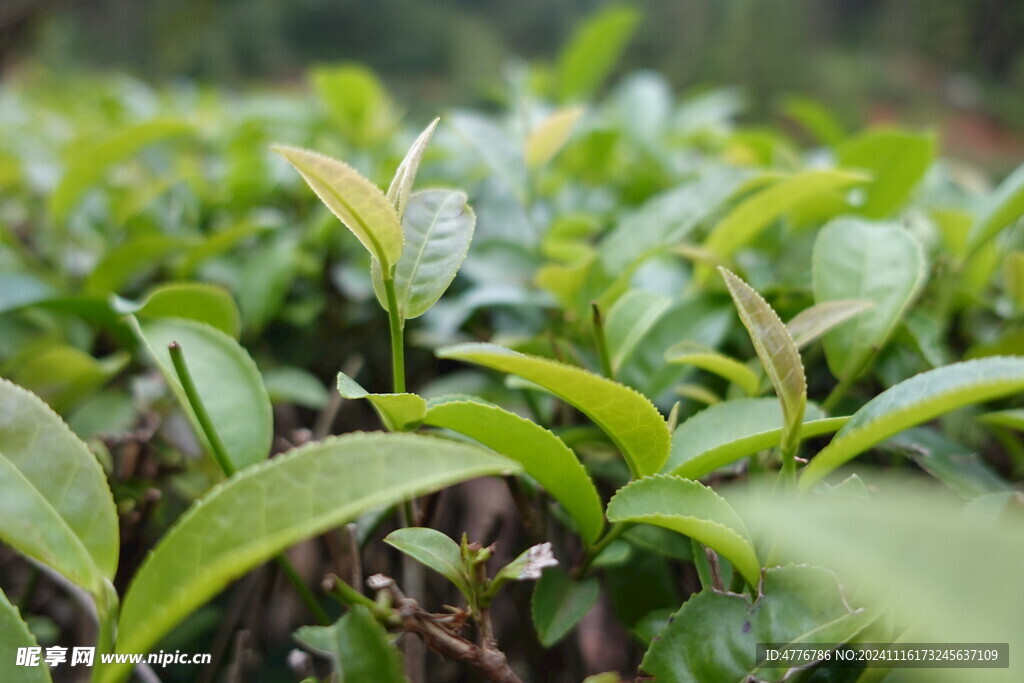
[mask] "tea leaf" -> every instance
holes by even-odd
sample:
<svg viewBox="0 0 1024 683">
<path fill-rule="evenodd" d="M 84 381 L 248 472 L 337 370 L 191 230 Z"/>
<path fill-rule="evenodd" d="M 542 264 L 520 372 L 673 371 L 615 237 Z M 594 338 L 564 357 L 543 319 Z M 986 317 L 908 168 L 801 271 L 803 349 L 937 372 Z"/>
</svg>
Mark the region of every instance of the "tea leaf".
<svg viewBox="0 0 1024 683">
<path fill-rule="evenodd" d="M 759 392 L 760 378 L 745 365 L 734 359 L 703 345 L 686 340 L 670 348 L 665 354 L 666 362 L 676 364 L 688 364 L 716 374 L 739 386 L 749 396 L 755 395 Z"/>
<path fill-rule="evenodd" d="M 989 199 L 983 213 L 972 225 L 967 240 L 968 254 L 975 254 L 1004 228 L 1017 222 L 1024 213 L 1024 164 L 1008 176 Z"/>
<path fill-rule="evenodd" d="M 619 219 L 616 225 L 599 244 L 600 259 L 605 270 L 611 273 L 623 272 L 643 256 L 685 240 L 697 226 L 711 217 L 729 197 L 740 191 L 747 183 L 765 180 L 746 172 L 733 169 L 720 169 L 707 173 L 693 182 L 654 195 Z"/>
<path fill-rule="evenodd" d="M 1024 390 L 1024 358 L 997 356 L 957 363 L 921 373 L 886 390 L 864 405 L 835 436 L 828 446 L 815 456 L 802 473 L 799 483 L 801 489 L 806 489 L 827 476 L 830 472 L 877 443 L 906 429 L 961 407 L 987 401 Z"/>
<path fill-rule="evenodd" d="M 59 224 L 64 222 L 83 194 L 102 180 L 111 167 L 137 154 L 141 149 L 163 141 L 193 133 L 193 127 L 184 121 L 173 119 L 156 119 L 119 130 L 107 139 L 79 151 L 74 155 L 65 174 L 51 196 L 49 204 L 54 221 Z"/>
<path fill-rule="evenodd" d="M 333 625 L 324 627 L 306 626 L 298 629 L 294 634 L 295 639 L 300 643 L 330 658 L 339 683 L 352 683 L 371 680 L 382 683 L 407 683 L 402 656 L 385 629 L 363 605 L 354 605 Z"/>
<path fill-rule="evenodd" d="M 240 315 L 236 304 L 230 294 L 219 286 L 196 282 L 165 283 L 149 290 L 143 300 L 136 304 L 119 301 L 118 310 L 123 313 L 132 313 L 141 318 L 184 318 L 207 324 L 236 339 L 239 338 L 241 323 Z"/>
<path fill-rule="evenodd" d="M 780 400 L 784 419 L 784 426 L 780 447 L 785 454 L 799 443 L 801 426 L 807 399 L 807 389 L 803 366 L 798 349 L 786 328 L 770 305 L 752 288 L 728 270 L 719 268 L 743 322 L 749 333 L 754 346 Z"/>
<path fill-rule="evenodd" d="M 0 679 L 7 681 L 17 681 L 21 683 L 49 683 L 51 679 L 47 665 L 30 667 L 17 665 L 14 653 L 21 648 L 38 647 L 36 640 L 21 617 L 17 608 L 9 602 L 3 591 L 0 591 L 0 648 L 10 654 L 0 661 Z"/>
<path fill-rule="evenodd" d="M 728 213 L 711 231 L 703 245 L 708 250 L 728 259 L 739 248 L 749 243 L 777 218 L 804 202 L 817 196 L 843 189 L 866 180 L 865 176 L 853 172 L 837 170 L 809 170 L 776 183 L 746 199 Z"/>
<path fill-rule="evenodd" d="M 475 477 L 514 473 L 518 468 L 513 462 L 477 447 L 436 438 L 407 434 L 363 434 L 332 438 L 296 449 L 236 474 L 195 503 L 163 537 L 135 575 L 125 597 L 119 625 L 118 652 L 147 652 L 178 622 L 241 575 L 298 542 L 346 522 L 372 507 L 388 505 Z M 106 683 L 122 680 L 130 664 L 113 664 L 100 672 L 99 681 Z"/>
<path fill-rule="evenodd" d="M 279 366 L 262 371 L 262 379 L 272 403 L 291 403 L 316 410 L 321 410 L 328 404 L 330 397 L 329 392 L 317 377 L 311 373 L 298 367 L 290 366 Z"/>
<path fill-rule="evenodd" d="M 858 300 L 836 300 L 816 304 L 802 311 L 789 321 L 786 326 L 798 349 L 804 348 L 835 327 L 858 315 L 874 306 L 874 302 Z"/>
<path fill-rule="evenodd" d="M 758 586 L 760 577 L 760 565 L 745 525 L 729 504 L 716 493 L 698 482 L 669 475 L 653 475 L 633 482 L 620 489 L 610 501 L 607 508 L 607 518 L 611 523 L 623 522 L 644 523 L 664 527 L 688 536 L 712 548 L 731 561 L 750 586 Z"/>
<path fill-rule="evenodd" d="M 635 9 L 624 5 L 611 5 L 586 18 L 577 28 L 560 54 L 557 65 L 559 94 L 563 101 L 584 98 L 596 91 L 615 66 L 632 36 L 641 17 Z"/>
<path fill-rule="evenodd" d="M 9 379 L 36 394 L 61 414 L 66 414 L 120 373 L 128 364 L 131 356 L 122 350 L 102 359 L 98 359 L 72 346 L 54 345 L 30 352 L 10 368 Z"/>
<path fill-rule="evenodd" d="M 321 200 L 342 223 L 353 233 L 380 264 L 385 273 L 389 273 L 402 254 L 403 244 L 402 228 L 395 209 L 384 194 L 373 184 L 344 162 L 307 150 L 289 146 L 275 145 L 272 149 L 282 156 L 298 171 Z"/>
<path fill-rule="evenodd" d="M 421 424 L 426 413 L 426 401 L 421 397 L 412 393 L 395 393 L 379 394 L 367 392 L 363 387 L 343 373 L 339 373 L 337 379 L 337 390 L 342 397 L 348 399 L 367 399 L 374 408 L 386 428 L 390 431 L 411 431 Z"/>
<path fill-rule="evenodd" d="M 871 501 L 835 496 L 779 496 L 763 488 L 738 492 L 730 498 L 743 512 L 756 538 L 771 539 L 781 557 L 801 562 L 828 563 L 846 586 L 857 586 L 857 597 L 862 603 L 869 600 L 893 609 L 900 620 L 896 622 L 901 642 L 1010 642 L 1011 669 L 993 670 L 992 680 L 1014 680 L 1014 649 L 1021 645 L 1020 598 L 1005 588 L 1017 584 L 1024 555 L 1024 529 L 1016 523 L 986 524 L 965 514 L 962 503 L 932 486 L 912 487 L 907 482 L 874 477 Z M 936 668 L 926 672 L 925 679 L 957 683 L 964 680 L 964 671 Z M 957 561 L 949 556 L 954 548 L 957 558 L 967 561 Z"/>
<path fill-rule="evenodd" d="M 755 659 L 756 643 L 825 644 L 848 641 L 878 617 L 877 612 L 849 609 L 835 575 L 830 570 L 808 565 L 791 565 L 765 569 L 762 590 L 753 603 L 748 596 L 706 589 L 688 599 L 651 644 L 640 667 L 643 671 L 667 683 L 698 681 L 738 681 L 756 678 L 760 681 L 779 681 L 785 676 L 788 667 L 763 669 Z"/>
<path fill-rule="evenodd" d="M 558 567 L 545 570 L 534 588 L 531 604 L 533 622 L 539 640 L 544 647 L 551 647 L 557 643 L 586 615 L 597 600 L 600 592 L 600 586 L 598 580 L 592 577 L 577 581 L 570 578 L 566 572 Z"/>
<path fill-rule="evenodd" d="M 183 319 L 153 319 L 142 321 L 130 317 L 131 325 L 140 342 L 144 345 L 192 423 L 197 436 L 210 453 L 210 447 L 177 377 L 167 347 L 173 341 L 180 345 L 202 401 L 236 469 L 241 469 L 269 457 L 273 435 L 273 420 L 271 404 L 257 367 L 243 347 L 222 332 L 202 323 Z"/>
<path fill-rule="evenodd" d="M 101 260 L 85 280 L 84 289 L 87 294 L 106 294 L 119 292 L 131 279 L 138 272 L 157 265 L 176 253 L 196 245 L 196 240 L 187 237 L 159 234 L 152 234 L 130 239 L 106 252 Z"/>
<path fill-rule="evenodd" d="M 574 453 L 554 434 L 533 422 L 499 407 L 471 401 L 452 401 L 431 405 L 424 419 L 426 424 L 447 428 L 465 435 L 522 464 L 526 472 L 546 488 L 553 498 L 562 504 L 579 525 L 581 538 L 587 543 L 594 543 L 604 524 L 601 500 L 593 483 Z"/>
<path fill-rule="evenodd" d="M 671 456 L 662 470 L 675 475 L 695 479 L 744 457 L 779 445 L 783 431 L 783 417 L 780 402 L 773 398 L 731 400 L 709 406 L 681 424 L 673 436 Z M 839 429 L 849 417 L 825 418 L 816 406 L 808 404 L 800 434 L 807 438 L 829 434 Z"/>
<path fill-rule="evenodd" d="M 467 599 L 471 600 L 473 594 L 468 577 L 465 572 L 459 545 L 445 534 L 431 528 L 417 527 L 409 527 L 393 531 L 384 538 L 385 542 L 449 579 Z"/>
<path fill-rule="evenodd" d="M 7 380 L 0 379 L 0 521 L 0 538 L 6 544 L 52 568 L 74 583 L 98 596 L 103 593 L 105 583 L 113 578 L 118 562 L 119 532 L 114 502 L 104 474 L 93 453 L 41 399 Z"/>
<path fill-rule="evenodd" d="M 524 154 L 526 164 L 530 168 L 536 168 L 544 165 L 561 149 L 569 138 L 573 128 L 585 111 L 584 107 L 574 106 L 555 111 L 537 126 L 529 135 L 527 139 Z"/>
<path fill-rule="evenodd" d="M 426 149 L 432 138 L 440 119 L 436 117 L 415 140 L 397 169 L 386 195 L 393 205 L 400 221 L 403 219 L 408 199 Z"/>
<path fill-rule="evenodd" d="M 339 65 L 315 68 L 311 73 L 311 83 L 317 94 L 326 106 L 338 128 L 351 140 L 363 146 L 377 142 L 391 132 L 399 117 L 390 96 L 374 72 L 360 64 L 344 63 Z"/>
<path fill-rule="evenodd" d="M 426 312 L 450 286 L 467 254 L 475 227 L 476 217 L 462 192 L 446 190 L 428 190 L 415 193 L 409 199 L 402 222 L 402 227 L 406 239 L 394 275 L 398 310 L 403 319 L 415 318 Z M 373 284 L 378 299 L 384 310 L 388 309 L 380 265 L 373 263 Z"/>
<path fill-rule="evenodd" d="M 621 451 L 635 478 L 658 471 L 668 456 L 670 437 L 665 421 L 648 399 L 628 387 L 582 369 L 547 359 L 521 354 L 495 345 L 471 343 L 442 348 L 436 353 L 439 357 L 466 361 L 522 377 L 543 387 L 577 408 L 604 430 Z"/>
<path fill-rule="evenodd" d="M 630 357 L 636 348 L 650 330 L 665 313 L 671 304 L 671 300 L 661 295 L 641 290 L 630 290 L 618 299 L 608 312 L 604 328 L 610 353 L 613 371 L 617 372 Z"/>
<path fill-rule="evenodd" d="M 844 167 L 862 169 L 870 173 L 872 179 L 865 188 L 867 198 L 857 211 L 870 218 L 879 219 L 887 217 L 905 204 L 911 192 L 919 183 L 935 157 L 936 140 L 934 134 L 917 134 L 895 129 L 872 130 L 839 145 L 836 150 L 838 162 Z"/>
<path fill-rule="evenodd" d="M 829 223 L 819 234 L 815 242 L 812 263 L 813 292 L 817 303 L 854 299 L 874 302 L 874 306 L 825 335 L 824 344 L 829 368 L 837 379 L 848 381 L 855 379 L 878 350 L 883 347 L 917 295 L 925 280 L 924 257 L 919 243 L 909 232 L 894 224 L 881 224 L 841 217 Z"/>
</svg>

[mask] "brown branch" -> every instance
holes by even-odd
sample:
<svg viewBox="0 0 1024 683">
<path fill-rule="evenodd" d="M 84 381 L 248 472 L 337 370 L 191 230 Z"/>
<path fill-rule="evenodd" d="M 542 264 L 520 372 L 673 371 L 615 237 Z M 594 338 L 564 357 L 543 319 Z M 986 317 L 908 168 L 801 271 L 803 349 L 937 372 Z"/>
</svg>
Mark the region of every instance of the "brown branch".
<svg viewBox="0 0 1024 683">
<path fill-rule="evenodd" d="M 466 616 L 461 609 L 452 614 L 433 614 L 422 609 L 416 601 L 406 597 L 390 577 L 378 574 L 369 578 L 367 582 L 372 589 L 389 593 L 393 602 L 393 607 L 400 618 L 402 631 L 415 634 L 431 649 L 444 657 L 462 662 L 494 683 L 522 683 L 522 679 L 511 668 L 504 653 L 495 644 L 492 637 L 482 637 L 480 646 L 461 636 L 461 629 Z"/>
</svg>

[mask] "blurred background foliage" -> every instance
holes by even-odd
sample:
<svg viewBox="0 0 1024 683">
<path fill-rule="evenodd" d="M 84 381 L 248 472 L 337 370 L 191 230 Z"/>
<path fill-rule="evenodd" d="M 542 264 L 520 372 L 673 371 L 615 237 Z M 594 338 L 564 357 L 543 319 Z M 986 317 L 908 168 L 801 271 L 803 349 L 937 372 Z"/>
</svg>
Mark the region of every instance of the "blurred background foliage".
<svg viewBox="0 0 1024 683">
<path fill-rule="evenodd" d="M 503 77 L 513 60 L 548 61 L 583 17 L 607 3 L 596 0 L 379 0 L 6 0 L 0 8 L 0 61 L 8 73 L 28 63 L 60 70 L 95 68 L 125 71 L 150 80 L 187 79 L 240 86 L 268 80 L 284 84 L 299 82 L 310 65 L 341 60 L 360 61 L 382 75 L 398 96 L 412 108 L 433 111 L 440 104 L 485 104 L 501 97 Z M 1024 4 L 1016 0 L 797 0 L 781 3 L 764 0 L 635 0 L 643 19 L 619 69 L 622 73 L 644 67 L 659 70 L 679 91 L 709 84 L 739 85 L 749 99 L 748 116 L 759 119 L 772 110 L 780 95 L 793 92 L 812 95 L 839 111 L 849 127 L 869 119 L 940 123 L 948 151 L 1006 171 L 1024 147 L 1019 135 L 1024 99 Z"/>
</svg>

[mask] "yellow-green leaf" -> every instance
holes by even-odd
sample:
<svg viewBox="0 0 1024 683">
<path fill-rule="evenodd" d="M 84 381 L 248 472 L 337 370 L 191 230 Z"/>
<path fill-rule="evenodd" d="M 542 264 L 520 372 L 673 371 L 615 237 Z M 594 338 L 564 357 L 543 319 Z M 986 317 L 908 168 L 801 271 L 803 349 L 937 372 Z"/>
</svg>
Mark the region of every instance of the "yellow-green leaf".
<svg viewBox="0 0 1024 683">
<path fill-rule="evenodd" d="M 723 268 L 719 268 L 742 320 L 749 333 L 757 353 L 781 402 L 784 419 L 784 428 L 780 446 L 784 453 L 790 451 L 799 442 L 801 425 L 806 404 L 807 386 L 803 367 L 799 352 L 786 327 L 772 308 L 758 293 L 733 273 Z"/>
<path fill-rule="evenodd" d="M 750 586 L 758 586 L 760 578 L 760 565 L 745 524 L 728 503 L 712 490 L 696 481 L 668 475 L 653 475 L 633 482 L 620 489 L 610 501 L 607 510 L 608 521 L 615 523 L 626 522 L 653 524 L 679 532 L 712 548 L 731 561 Z"/>
<path fill-rule="evenodd" d="M 442 348 L 436 353 L 439 357 L 466 361 L 522 377 L 543 387 L 577 408 L 604 430 L 621 451 L 635 477 L 657 472 L 668 457 L 670 438 L 666 422 L 651 402 L 633 389 L 583 369 L 548 359 L 522 354 L 496 345 L 471 343 Z"/>
<path fill-rule="evenodd" d="M 739 248 L 747 244 L 777 218 L 806 201 L 820 195 L 836 191 L 867 180 L 865 175 L 841 170 L 809 170 L 772 185 L 740 203 L 713 228 L 702 246 L 726 260 Z"/>
<path fill-rule="evenodd" d="M 104 593 L 106 581 L 112 580 L 117 567 L 119 541 L 117 516 L 106 478 L 97 460 L 88 448 L 41 399 L 16 385 L 0 378 L 0 541 L 52 568 L 98 597 Z"/>
<path fill-rule="evenodd" d="M 695 342 L 685 340 L 668 349 L 665 353 L 666 362 L 676 364 L 688 364 L 716 374 L 739 386 L 749 397 L 758 394 L 760 381 L 758 376 L 744 364 L 711 348 Z"/>
<path fill-rule="evenodd" d="M 413 393 L 393 393 L 379 394 L 367 392 L 363 387 L 343 373 L 339 373 L 337 379 L 337 390 L 342 397 L 350 400 L 365 399 L 371 403 L 386 428 L 390 431 L 408 431 L 416 429 L 422 422 L 426 412 L 426 401 L 418 395 Z"/>
<path fill-rule="evenodd" d="M 916 375 L 882 392 L 856 412 L 825 449 L 813 458 L 800 477 L 800 489 L 806 489 L 822 479 L 835 469 L 872 446 L 904 430 L 961 407 L 1024 391 L 1024 357 L 1008 357 L 996 356 L 953 364 Z"/>
<path fill-rule="evenodd" d="M 535 168 L 542 166 L 550 160 L 563 146 L 568 139 L 576 123 L 586 110 L 579 106 L 573 106 L 555 111 L 537 126 L 529 135 L 526 141 L 525 152 L 525 160 L 528 167 Z"/>
<path fill-rule="evenodd" d="M 288 146 L 276 145 L 272 148 L 284 158 L 298 171 L 321 200 L 361 242 L 388 274 L 402 254 L 403 234 L 396 210 L 383 192 L 346 163 L 312 151 Z"/>
<path fill-rule="evenodd" d="M 802 311 L 789 321 L 786 326 L 798 349 L 807 346 L 830 330 L 874 306 L 874 302 L 862 300 L 834 300 L 816 304 Z"/>
<path fill-rule="evenodd" d="M 424 420 L 426 424 L 447 428 L 465 435 L 522 464 L 526 472 L 544 486 L 555 500 L 561 503 L 578 524 L 581 538 L 588 544 L 596 540 L 603 526 L 602 504 L 594 484 L 572 450 L 554 434 L 533 422 L 499 407 L 478 402 L 458 400 L 435 404 L 430 407 Z"/>
</svg>

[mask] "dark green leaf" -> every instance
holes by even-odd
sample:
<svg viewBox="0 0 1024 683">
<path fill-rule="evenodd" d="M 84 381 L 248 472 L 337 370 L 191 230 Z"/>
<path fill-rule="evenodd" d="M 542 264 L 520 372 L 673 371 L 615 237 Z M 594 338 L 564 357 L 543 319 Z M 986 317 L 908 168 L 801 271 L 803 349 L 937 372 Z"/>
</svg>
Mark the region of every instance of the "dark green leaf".
<svg viewBox="0 0 1024 683">
<path fill-rule="evenodd" d="M 534 589 L 531 604 L 534 625 L 541 643 L 546 647 L 551 647 L 563 638 L 586 614 L 597 600 L 600 590 L 598 580 L 593 577 L 574 582 L 565 571 L 558 568 L 550 568 L 544 572 Z"/>
</svg>

